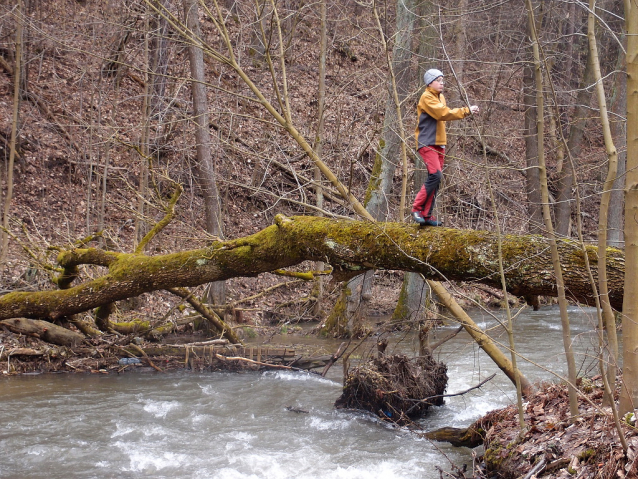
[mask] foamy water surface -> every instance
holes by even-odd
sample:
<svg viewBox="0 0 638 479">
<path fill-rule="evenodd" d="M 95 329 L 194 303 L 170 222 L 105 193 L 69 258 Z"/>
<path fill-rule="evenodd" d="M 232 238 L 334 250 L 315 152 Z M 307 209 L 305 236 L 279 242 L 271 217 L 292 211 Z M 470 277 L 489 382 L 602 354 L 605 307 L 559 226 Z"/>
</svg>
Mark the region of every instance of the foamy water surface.
<svg viewBox="0 0 638 479">
<path fill-rule="evenodd" d="M 231 479 L 345 478 L 350 479 L 439 478 L 437 467 L 450 471 L 450 462 L 472 464 L 471 450 L 423 440 L 412 432 L 388 426 L 365 414 L 335 410 L 333 405 L 341 390 L 340 367 L 334 367 L 328 380 L 310 374 L 286 372 L 246 373 L 130 373 L 119 375 L 48 375 L 0 379 L 0 451 L 0 478 L 208 478 Z M 515 401 L 514 389 L 500 372 L 494 380 L 466 395 L 447 399 L 445 405 L 435 409 L 423 423 L 427 430 L 447 426 L 465 427 L 485 413 Z M 516 320 L 517 346 L 523 354 L 546 368 L 563 373 L 563 357 L 557 309 L 549 308 L 539 312 L 525 312 Z M 441 349 L 438 358 L 448 364 L 449 393 L 468 389 L 498 370 L 463 332 Z M 575 341 L 583 368 L 588 368 L 586 357 L 595 348 L 596 338 L 591 331 L 596 321 L 591 310 L 571 309 Z M 556 378 L 544 369 L 522 362 L 521 367 L 531 380 Z M 408 352 L 413 346 L 408 340 L 390 349 Z M 479 319 L 489 326 L 497 324 L 493 319 L 481 315 Z M 288 411 L 287 406 L 307 410 L 307 414 Z M 455 328 L 451 324 L 438 333 L 443 335 Z"/>
</svg>

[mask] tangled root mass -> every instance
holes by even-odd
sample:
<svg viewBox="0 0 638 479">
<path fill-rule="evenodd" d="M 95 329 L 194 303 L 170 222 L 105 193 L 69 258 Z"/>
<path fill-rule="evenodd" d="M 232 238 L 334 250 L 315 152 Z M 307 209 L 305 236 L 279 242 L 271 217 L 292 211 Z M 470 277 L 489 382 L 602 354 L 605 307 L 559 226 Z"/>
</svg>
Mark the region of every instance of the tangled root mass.
<svg viewBox="0 0 638 479">
<path fill-rule="evenodd" d="M 447 366 L 435 360 L 430 354 L 413 358 L 402 355 L 382 355 L 350 370 L 346 378 L 342 394 L 335 403 L 335 407 L 364 410 L 369 411 L 383 419 L 403 426 L 425 415 L 431 406 L 443 404 L 443 395 L 447 386 Z"/>
</svg>

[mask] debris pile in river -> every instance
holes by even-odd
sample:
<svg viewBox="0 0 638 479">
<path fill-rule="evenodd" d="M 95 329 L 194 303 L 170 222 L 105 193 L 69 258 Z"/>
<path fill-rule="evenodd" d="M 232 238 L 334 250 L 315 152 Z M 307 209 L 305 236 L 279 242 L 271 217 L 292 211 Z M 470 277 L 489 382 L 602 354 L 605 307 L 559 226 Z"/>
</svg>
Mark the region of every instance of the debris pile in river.
<svg viewBox="0 0 638 479">
<path fill-rule="evenodd" d="M 367 410 L 386 420 L 402 425 L 408 424 L 415 418 L 421 417 L 433 405 L 443 405 L 443 397 L 448 381 L 447 366 L 435 360 L 429 355 L 411 358 L 404 355 L 385 355 L 372 359 L 349 371 L 345 380 L 342 394 L 335 403 L 335 407 Z"/>
<path fill-rule="evenodd" d="M 236 371 L 273 369 L 300 370 L 324 367 L 331 356 L 312 354 L 309 348 L 299 350 L 283 345 L 231 345 L 224 339 L 211 339 L 181 344 L 164 344 L 134 341 L 126 337 L 104 335 L 100 338 L 87 339 L 80 344 L 72 347 L 53 345 L 36 337 L 12 332 L 5 329 L 0 324 L 0 373 L 5 375 L 56 372 L 87 372 L 98 373 L 121 372 L 134 369 L 164 371 L 182 369 L 197 371 Z"/>
</svg>

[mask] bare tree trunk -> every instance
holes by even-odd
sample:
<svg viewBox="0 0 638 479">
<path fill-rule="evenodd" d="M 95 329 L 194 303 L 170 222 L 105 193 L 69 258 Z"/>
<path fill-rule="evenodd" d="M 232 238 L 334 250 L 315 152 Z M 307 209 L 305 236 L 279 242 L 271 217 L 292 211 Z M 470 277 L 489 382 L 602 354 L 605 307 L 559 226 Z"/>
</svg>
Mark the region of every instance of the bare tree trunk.
<svg viewBox="0 0 638 479">
<path fill-rule="evenodd" d="M 536 112 L 538 152 L 538 168 L 540 179 L 539 183 L 542 203 L 542 214 L 549 241 L 555 278 L 560 312 L 563 340 L 568 370 L 568 391 L 571 417 L 573 421 L 578 414 L 578 405 L 576 385 L 577 375 L 570 331 L 565 288 L 565 284 L 559 251 L 553 226 L 549 204 L 548 186 L 544 153 L 544 120 L 542 67 L 539 38 L 535 23 L 534 9 L 531 0 L 526 0 L 528 19 L 528 28 L 533 51 L 536 98 Z"/>
<path fill-rule="evenodd" d="M 376 221 L 384 221 L 390 217 L 392 206 L 388 199 L 392 190 L 394 174 L 397 166 L 405 156 L 405 141 L 410 141 L 402 135 L 403 110 L 401 104 L 409 92 L 411 72 L 410 63 L 412 56 L 411 46 L 414 27 L 417 18 L 415 14 L 416 0 L 406 0 L 397 4 L 396 30 L 391 62 L 388 62 L 390 72 L 388 80 L 388 90 L 382 136 L 364 201 L 365 208 Z M 363 331 L 362 321 L 366 314 L 374 276 L 371 271 L 360 277 L 352 278 L 344 288 L 349 294 L 341 295 L 346 301 L 346 305 L 337 305 L 337 309 L 330 314 L 334 317 L 339 311 L 346 316 L 337 320 L 349 324 L 348 329 L 358 335 Z M 403 210 L 398 213 L 403 218 Z M 402 198 L 399 204 L 404 204 Z M 381 35 L 383 31 L 379 28 Z"/>
<path fill-rule="evenodd" d="M 167 83 L 168 57 L 168 23 L 165 17 L 147 7 L 147 12 L 145 26 L 145 53 L 146 65 L 144 71 L 144 98 L 142 110 L 143 126 L 142 130 L 141 147 L 142 155 L 140 169 L 138 212 L 135 226 L 136 230 L 136 241 L 140 241 L 149 231 L 148 217 L 149 213 L 148 200 L 149 166 L 149 158 L 158 159 L 164 139 L 164 128 L 167 104 L 165 97 Z M 158 7 L 163 11 L 169 10 L 170 0 L 161 0 Z M 155 133 L 151 136 L 153 125 Z"/>
<path fill-rule="evenodd" d="M 315 143 L 315 150 L 319 158 L 322 158 L 323 154 L 324 120 L 326 89 L 326 65 L 327 43 L 327 0 L 321 0 L 320 5 L 321 26 L 320 47 L 319 70 L 318 101 L 317 115 L 318 119 L 317 131 Z M 318 276 L 313 287 L 313 296 L 316 300 L 313 309 L 313 316 L 318 317 L 323 316 L 322 305 L 324 276 Z M 322 176 L 321 172 L 317 166 L 314 166 L 314 173 L 316 204 L 319 209 L 323 208 L 323 199 Z M 319 271 L 323 270 L 325 266 L 323 261 L 316 262 L 316 269 Z"/>
<path fill-rule="evenodd" d="M 398 300 L 392 316 L 392 323 L 406 322 L 412 325 L 421 324 L 426 318 L 426 311 L 429 300 L 432 296 L 432 292 L 429 287 L 420 274 L 416 273 L 406 272 L 404 278 Z"/>
<path fill-rule="evenodd" d="M 608 171 L 600 201 L 598 244 L 601 255 L 599 256 L 598 269 L 600 302 L 602 310 L 602 318 L 607 332 L 609 344 L 608 380 L 611 386 L 611 391 L 615 391 L 616 364 L 618 355 L 618 343 L 616 331 L 615 317 L 609 302 L 605 248 L 607 244 L 608 215 L 611 193 L 617 172 L 617 151 L 612 139 L 612 135 L 609 120 L 605 93 L 598 55 L 598 50 L 595 32 L 595 18 L 593 12 L 595 8 L 595 0 L 590 0 L 590 12 L 588 18 L 588 30 L 589 46 L 596 84 L 596 91 L 600 114 L 600 118 L 608 162 Z"/>
<path fill-rule="evenodd" d="M 144 74 L 144 96 L 142 104 L 142 118 L 143 124 L 140 142 L 141 149 L 140 168 L 138 191 L 139 198 L 137 208 L 137 215 L 135 223 L 135 238 L 136 246 L 145 237 L 149 230 L 149 226 L 146 219 L 148 212 L 148 208 L 147 204 L 148 198 L 149 168 L 149 148 L 150 126 L 151 121 L 150 114 L 151 107 L 150 105 L 152 93 L 150 88 L 149 75 L 150 66 L 149 63 L 149 24 L 150 10 L 147 9 L 145 27 L 146 31 L 145 40 L 145 58 L 146 66 Z"/>
<path fill-rule="evenodd" d="M 411 320 L 422 321 L 426 310 L 426 306 L 429 302 L 432 308 L 436 307 L 431 300 L 432 289 L 426 285 L 421 275 L 408 272 L 404 276 L 402 288 L 392 317 L 392 321 L 402 321 Z M 431 67 L 423 59 L 429 60 L 435 55 L 435 39 L 439 36 L 432 25 L 432 4 L 428 1 L 422 1 L 416 5 L 418 16 L 418 26 L 417 35 L 419 41 L 416 47 L 418 54 L 417 71 L 415 76 L 420 79 L 419 84 L 422 88 L 422 72 Z M 427 177 L 427 170 L 417 154 L 413 174 L 414 191 L 418 191 L 424 183 Z"/>
<path fill-rule="evenodd" d="M 422 322 L 425 317 L 426 307 L 429 302 L 432 308 L 437 307 L 430 301 L 432 293 L 431 289 L 426 283 L 421 275 L 416 273 L 406 272 L 404 278 L 400 294 L 394 311 L 392 317 L 392 322 L 407 321 L 415 321 L 420 323 L 420 329 L 423 325 Z M 415 164 L 413 184 L 416 191 L 422 186 L 427 177 L 427 170 L 424 164 Z"/>
<path fill-rule="evenodd" d="M 216 181 L 216 173 L 211 150 L 209 126 L 208 104 L 205 85 L 205 75 L 202 46 L 194 42 L 189 47 L 189 55 L 192 79 L 191 88 L 193 100 L 193 111 L 196 128 L 195 133 L 197 157 L 197 175 L 200 188 L 204 197 L 204 204 L 207 232 L 219 238 L 223 238 L 223 225 L 221 211 L 220 198 Z M 196 41 L 201 38 L 201 33 L 198 15 L 198 5 L 197 0 L 183 0 L 187 28 L 193 33 L 193 39 Z M 225 283 L 219 282 L 212 285 L 210 292 L 211 299 L 214 304 L 225 304 Z"/>
<path fill-rule="evenodd" d="M 627 153 L 626 149 L 627 143 L 627 135 L 626 122 L 621 119 L 625 116 L 627 105 L 627 87 L 625 55 L 620 48 L 618 52 L 617 72 L 614 76 L 614 91 L 611 108 L 617 119 L 611 123 L 611 127 L 613 140 L 617 147 L 618 152 L 616 180 L 614 182 L 610 202 L 608 225 L 608 245 L 620 248 L 624 248 L 624 191 Z"/>
<path fill-rule="evenodd" d="M 627 48 L 626 52 L 627 66 L 627 166 L 625 208 L 625 218 L 638 218 L 638 137 L 636 133 L 638 129 L 638 7 L 631 2 L 625 1 L 625 16 L 627 28 Z M 627 294 L 624 298 L 622 311 L 623 315 L 622 325 L 623 329 L 623 386 L 621 392 L 619 411 L 622 414 L 633 411 L 638 405 L 638 355 L 636 351 L 638 343 L 638 294 Z M 626 291 L 634 291 L 638 280 L 638 223 L 634 221 L 625 221 L 625 232 L 626 272 L 624 281 Z"/>
<path fill-rule="evenodd" d="M 576 100 L 576 104 L 574 110 L 571 121 L 567 146 L 569 154 L 574 161 L 579 157 L 582 149 L 586 120 L 589 117 L 591 92 L 590 86 L 593 82 L 593 73 L 589 51 L 588 50 L 587 62 Z M 558 193 L 557 204 L 555 208 L 556 232 L 558 235 L 568 237 L 570 233 L 572 206 L 574 200 L 572 192 L 573 184 L 573 171 L 571 162 L 567 161 L 560 173 L 558 180 Z"/>
<path fill-rule="evenodd" d="M 454 25 L 455 51 L 455 57 L 456 61 L 453 61 L 455 76 L 459 84 L 459 89 L 449 89 L 450 95 L 450 99 L 447 104 L 465 103 L 464 95 L 461 93 L 464 83 L 464 68 L 467 55 L 467 36 L 466 32 L 467 26 L 467 20 L 466 15 L 468 4 L 468 0 L 459 0 L 457 8 L 460 13 Z"/>
<path fill-rule="evenodd" d="M 167 75 L 169 61 L 168 50 L 168 45 L 169 41 L 168 36 L 169 31 L 167 20 L 161 15 L 152 15 L 150 26 L 150 56 L 151 60 L 150 64 L 151 98 L 151 117 L 162 125 L 161 117 L 166 103 L 164 100 L 167 82 Z M 163 9 L 168 10 L 170 4 L 170 0 L 160 0 Z M 161 127 L 157 130 L 161 132 Z"/>
<path fill-rule="evenodd" d="M 18 0 L 15 16 L 16 20 L 16 50 L 14 75 L 13 116 L 12 120 L 10 144 L 10 153 L 6 179 L 6 190 L 4 198 L 4 209 L 2 223 L 4 229 L 0 235 L 2 239 L 0 253 L 0 264 L 3 264 L 6 260 L 8 253 L 9 238 L 7 232 L 9 228 L 9 218 L 14 186 L 13 173 L 16 151 L 16 147 L 18 130 L 20 105 L 20 99 L 22 64 L 23 35 L 22 16 L 22 0 Z"/>
<path fill-rule="evenodd" d="M 535 99 L 533 69 L 532 65 L 526 64 L 523 71 L 523 101 L 525 110 L 524 123 L 526 166 L 526 176 L 527 208 L 529 215 L 529 224 L 528 231 L 533 234 L 539 234 L 542 229 L 543 220 L 542 218 L 540 184 L 538 164 L 538 145 L 537 140 L 538 136 L 537 125 L 537 107 Z"/>
</svg>

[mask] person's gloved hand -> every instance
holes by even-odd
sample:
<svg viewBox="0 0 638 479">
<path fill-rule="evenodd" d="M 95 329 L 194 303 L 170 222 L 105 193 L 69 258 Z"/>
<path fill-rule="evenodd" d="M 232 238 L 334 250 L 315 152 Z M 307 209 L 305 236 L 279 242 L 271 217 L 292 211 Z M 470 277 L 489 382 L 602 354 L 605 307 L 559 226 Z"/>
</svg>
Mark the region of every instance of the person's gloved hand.
<svg viewBox="0 0 638 479">
<path fill-rule="evenodd" d="M 479 112 L 479 107 L 477 105 L 473 105 L 469 107 L 470 109 L 471 114 L 475 114 Z"/>
</svg>

